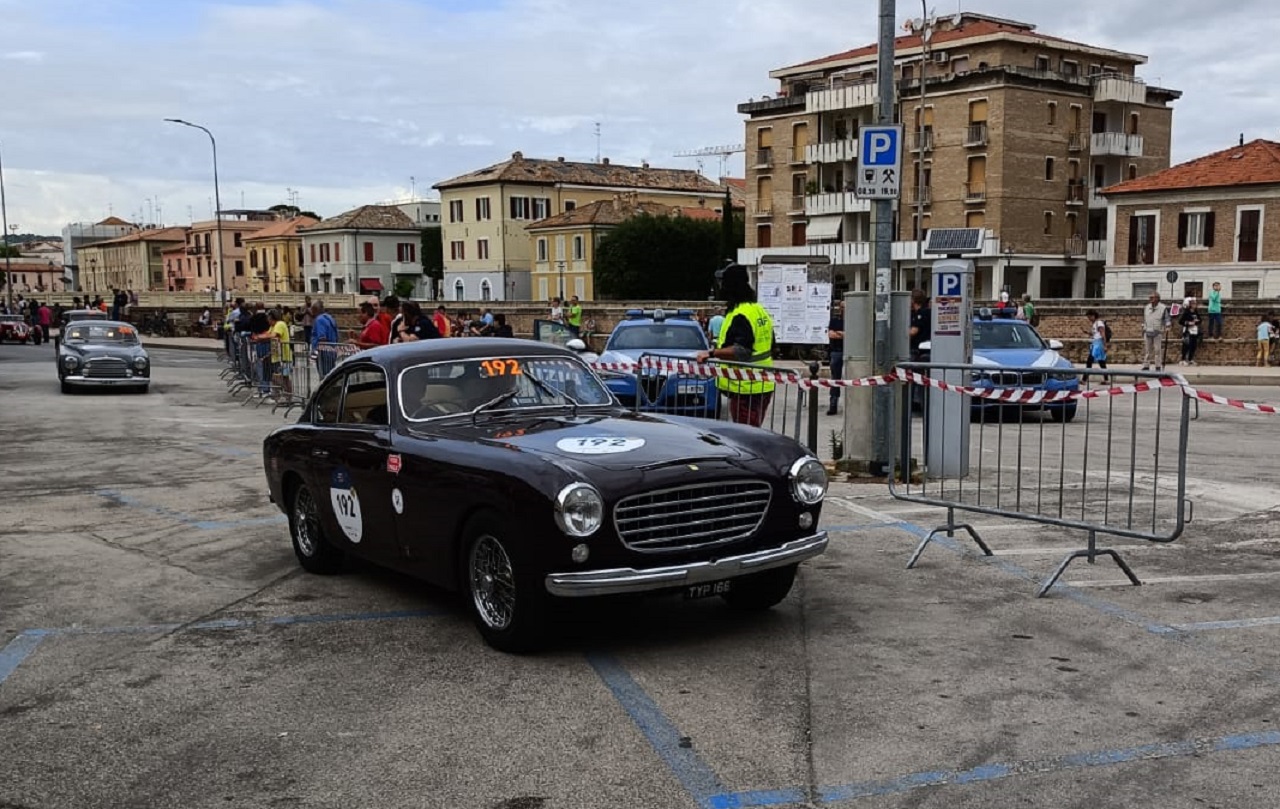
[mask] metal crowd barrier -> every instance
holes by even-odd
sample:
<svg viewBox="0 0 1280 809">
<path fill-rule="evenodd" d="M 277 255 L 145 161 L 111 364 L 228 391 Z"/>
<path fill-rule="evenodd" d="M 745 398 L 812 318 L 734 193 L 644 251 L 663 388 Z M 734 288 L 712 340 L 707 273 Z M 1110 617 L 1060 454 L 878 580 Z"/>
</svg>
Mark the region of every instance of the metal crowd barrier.
<svg viewBox="0 0 1280 809">
<path fill-rule="evenodd" d="M 1093 369 L 994 368 L 974 365 L 908 363 L 900 366 L 902 381 L 911 391 L 924 390 L 922 407 L 902 407 L 898 454 L 889 486 L 895 499 L 946 509 L 946 523 L 924 537 L 906 565 L 912 569 L 931 540 L 964 531 L 987 557 L 993 552 L 972 525 L 956 522 L 957 510 L 1087 532 L 1087 547 L 1069 554 L 1041 585 L 1037 596 L 1044 596 L 1074 560 L 1109 556 L 1135 586 L 1141 582 L 1116 549 L 1096 547 L 1099 534 L 1165 543 L 1178 538 L 1193 515 L 1193 505 L 1186 497 L 1186 466 L 1189 426 L 1193 404 L 1174 374 Z M 936 397 L 961 397 L 967 402 L 960 414 L 968 418 L 942 417 L 930 411 Z M 1047 386 L 1070 390 L 1074 381 L 1080 394 L 1046 391 Z M 968 431 L 968 450 L 962 455 L 961 431 Z M 936 448 L 931 458 L 925 449 L 932 440 Z"/>
<path fill-rule="evenodd" d="M 633 385 L 631 394 L 619 396 L 623 404 L 637 411 L 699 418 L 725 420 L 760 427 L 792 438 L 816 452 L 819 393 L 800 384 L 807 376 L 792 369 L 714 360 L 700 366 L 691 358 L 651 353 L 642 355 L 632 372 Z M 770 377 L 769 386 L 753 380 L 754 375 Z M 817 378 L 818 365 L 811 365 L 807 379 Z"/>
<path fill-rule="evenodd" d="M 220 374 L 232 396 L 244 396 L 243 406 L 253 402 L 259 407 L 269 402 L 274 412 L 283 408 L 286 415 L 293 409 L 304 405 L 325 375 L 344 359 L 358 352 L 360 347 L 349 343 L 320 343 L 314 351 L 307 342 L 271 340 L 265 343 L 251 340 L 247 333 L 231 334 L 228 343 L 230 351 L 222 355 L 227 367 Z"/>
</svg>

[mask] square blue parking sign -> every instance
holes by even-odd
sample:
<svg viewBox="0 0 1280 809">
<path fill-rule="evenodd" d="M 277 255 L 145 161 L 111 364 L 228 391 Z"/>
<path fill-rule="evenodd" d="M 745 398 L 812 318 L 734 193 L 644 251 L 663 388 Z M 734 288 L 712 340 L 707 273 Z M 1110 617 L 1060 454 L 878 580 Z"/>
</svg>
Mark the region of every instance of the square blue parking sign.
<svg viewBox="0 0 1280 809">
<path fill-rule="evenodd" d="M 859 143 L 855 173 L 855 193 L 859 198 L 874 199 L 895 199 L 900 196 L 901 188 L 903 127 L 899 125 L 862 127 L 859 131 Z"/>
</svg>

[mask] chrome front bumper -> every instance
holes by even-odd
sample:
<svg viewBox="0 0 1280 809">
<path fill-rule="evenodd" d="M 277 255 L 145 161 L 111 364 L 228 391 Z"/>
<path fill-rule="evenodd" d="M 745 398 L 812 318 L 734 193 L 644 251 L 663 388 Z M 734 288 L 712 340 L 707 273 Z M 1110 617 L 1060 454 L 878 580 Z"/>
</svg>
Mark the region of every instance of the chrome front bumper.
<svg viewBox="0 0 1280 809">
<path fill-rule="evenodd" d="M 625 568 L 547 574 L 545 581 L 546 590 L 553 595 L 563 597 L 588 597 L 643 592 L 681 587 L 700 583 L 724 580 L 798 563 L 821 554 L 826 550 L 829 540 L 825 530 L 813 535 L 788 542 L 778 547 L 705 562 L 695 562 L 673 566 L 641 569 Z"/>
<path fill-rule="evenodd" d="M 60 379 L 64 384 L 81 387 L 147 387 L 150 382 L 150 376 L 135 376 L 119 378 L 87 378 L 81 375 L 68 375 Z"/>
</svg>

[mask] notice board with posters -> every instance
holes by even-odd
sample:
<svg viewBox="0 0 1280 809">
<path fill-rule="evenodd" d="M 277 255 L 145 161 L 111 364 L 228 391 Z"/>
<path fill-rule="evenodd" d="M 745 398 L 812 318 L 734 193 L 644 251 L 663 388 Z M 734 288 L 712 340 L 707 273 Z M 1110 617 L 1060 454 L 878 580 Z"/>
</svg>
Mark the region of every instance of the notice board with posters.
<svg viewBox="0 0 1280 809">
<path fill-rule="evenodd" d="M 833 290 L 830 264 L 770 263 L 762 262 L 759 267 L 757 281 L 757 298 L 772 318 L 776 344 L 827 344 Z"/>
</svg>

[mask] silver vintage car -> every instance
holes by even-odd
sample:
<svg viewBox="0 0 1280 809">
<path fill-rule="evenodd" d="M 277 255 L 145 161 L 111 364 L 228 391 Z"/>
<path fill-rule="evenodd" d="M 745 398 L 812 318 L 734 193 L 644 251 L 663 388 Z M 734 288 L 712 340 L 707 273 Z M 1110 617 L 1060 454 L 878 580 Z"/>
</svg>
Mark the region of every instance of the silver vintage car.
<svg viewBox="0 0 1280 809">
<path fill-rule="evenodd" d="M 69 322 L 64 328 L 57 350 L 57 368 L 62 392 L 67 393 L 79 388 L 100 387 L 123 387 L 142 393 L 147 392 L 151 378 L 151 369 L 149 356 L 141 343 L 136 329 L 131 324 L 113 321 L 95 320 L 82 320 Z"/>
</svg>

